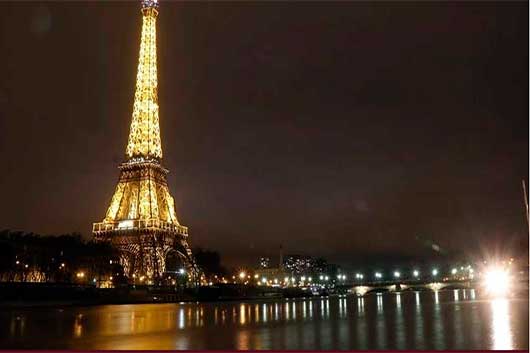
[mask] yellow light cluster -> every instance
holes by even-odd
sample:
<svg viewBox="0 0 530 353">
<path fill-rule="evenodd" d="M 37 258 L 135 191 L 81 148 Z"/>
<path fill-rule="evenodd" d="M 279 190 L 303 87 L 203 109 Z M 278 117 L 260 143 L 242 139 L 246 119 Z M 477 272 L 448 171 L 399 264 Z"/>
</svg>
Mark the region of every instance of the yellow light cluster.
<svg viewBox="0 0 530 353">
<path fill-rule="evenodd" d="M 168 223 L 177 225 L 179 224 L 175 212 L 174 199 L 170 194 L 167 186 L 150 178 L 139 181 L 135 180 L 119 182 L 117 186 L 106 215 L 104 222 L 116 222 L 129 219 L 158 219 Z"/>
<path fill-rule="evenodd" d="M 119 182 L 116 188 L 115 192 L 113 196 L 104 221 L 107 222 L 111 222 L 116 220 L 116 216 L 118 212 L 123 195 L 126 183 L 122 182 Z"/>
<path fill-rule="evenodd" d="M 126 152 L 127 158 L 139 157 L 154 158 L 158 159 L 162 158 L 162 152 L 160 136 L 159 119 L 159 109 L 157 93 L 156 18 L 158 12 L 154 9 L 150 8 L 143 11 L 143 19 L 139 60 L 131 127 Z"/>
</svg>

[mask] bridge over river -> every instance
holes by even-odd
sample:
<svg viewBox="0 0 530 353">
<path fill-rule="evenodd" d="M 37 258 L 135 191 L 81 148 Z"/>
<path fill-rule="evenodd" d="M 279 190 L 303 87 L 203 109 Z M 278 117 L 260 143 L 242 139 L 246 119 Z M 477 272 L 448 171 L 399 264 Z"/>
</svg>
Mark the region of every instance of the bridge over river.
<svg viewBox="0 0 530 353">
<path fill-rule="evenodd" d="M 336 287 L 339 292 L 349 292 L 361 296 L 371 292 L 391 292 L 409 290 L 428 290 L 435 291 L 445 289 L 465 289 L 474 288 L 479 285 L 477 281 L 433 281 L 403 280 L 401 281 L 380 281 L 366 282 L 354 284 L 348 284 L 340 285 Z"/>
</svg>

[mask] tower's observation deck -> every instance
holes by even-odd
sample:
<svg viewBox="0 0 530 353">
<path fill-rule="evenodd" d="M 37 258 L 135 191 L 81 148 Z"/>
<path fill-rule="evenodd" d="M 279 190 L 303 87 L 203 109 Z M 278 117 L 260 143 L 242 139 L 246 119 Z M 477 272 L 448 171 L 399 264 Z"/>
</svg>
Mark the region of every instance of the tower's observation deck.
<svg viewBox="0 0 530 353">
<path fill-rule="evenodd" d="M 140 49 L 131 125 L 125 156 L 125 162 L 121 164 L 118 183 L 103 221 L 93 224 L 93 235 L 97 241 L 109 241 L 122 251 L 121 262 L 129 276 L 136 274 L 144 274 L 151 277 L 161 277 L 165 270 L 165 259 L 167 254 L 173 251 L 179 254 L 186 266 L 194 273 L 194 268 L 191 252 L 187 243 L 188 229 L 178 222 L 174 201 L 167 184 L 167 171 L 162 165 L 162 152 L 159 122 L 156 31 L 156 21 L 158 13 L 158 0 L 142 0 L 142 25 Z"/>
</svg>

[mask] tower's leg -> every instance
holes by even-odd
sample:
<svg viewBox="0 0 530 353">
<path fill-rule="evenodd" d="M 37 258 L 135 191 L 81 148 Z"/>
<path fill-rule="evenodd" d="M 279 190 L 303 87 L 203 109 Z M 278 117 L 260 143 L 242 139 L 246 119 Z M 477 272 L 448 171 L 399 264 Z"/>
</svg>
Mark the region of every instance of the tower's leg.
<svg viewBox="0 0 530 353">
<path fill-rule="evenodd" d="M 185 238 L 181 238 L 180 240 L 180 244 L 183 249 L 184 249 L 185 253 L 185 258 L 187 270 L 191 279 L 192 283 L 193 283 L 198 286 L 199 282 L 200 272 L 196 264 L 195 263 L 191 250 Z"/>
<path fill-rule="evenodd" d="M 132 261 L 133 261 L 132 257 L 128 252 L 122 251 L 121 250 L 119 257 L 119 261 L 121 266 L 122 266 L 124 274 L 131 279 L 133 267 Z"/>
<path fill-rule="evenodd" d="M 146 284 L 150 282 L 156 284 L 162 284 L 163 277 L 167 269 L 166 258 L 171 251 L 176 251 L 179 255 L 183 267 L 184 267 L 192 285 L 199 285 L 200 272 L 194 261 L 193 255 L 185 237 L 177 236 L 175 234 L 145 233 L 140 235 L 132 236 L 125 238 L 117 237 L 113 239 L 113 244 L 119 251 L 119 261 L 124 270 L 124 275 L 128 277 L 130 283 L 142 284 Z M 142 276 L 148 277 L 141 280 Z"/>
</svg>

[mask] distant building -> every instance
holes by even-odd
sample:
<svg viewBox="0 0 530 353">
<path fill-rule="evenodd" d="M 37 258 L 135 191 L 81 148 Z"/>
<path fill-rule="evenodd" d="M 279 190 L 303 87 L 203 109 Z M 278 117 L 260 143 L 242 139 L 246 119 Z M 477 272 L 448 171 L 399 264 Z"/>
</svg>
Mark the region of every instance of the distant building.
<svg viewBox="0 0 530 353">
<path fill-rule="evenodd" d="M 284 270 L 294 275 L 306 275 L 324 273 L 332 275 L 336 274 L 340 271 L 340 267 L 336 265 L 332 264 L 328 264 L 327 260 L 321 257 L 315 258 L 310 256 L 300 255 L 292 255 L 294 254 L 286 256 L 283 264 Z"/>
<path fill-rule="evenodd" d="M 322 273 L 327 271 L 329 265 L 328 264 L 327 260 L 324 260 L 326 259 L 320 257 L 315 259 L 313 265 L 314 269 L 313 267 L 314 272 L 318 273 Z"/>
<path fill-rule="evenodd" d="M 262 269 L 266 269 L 270 268 L 270 264 L 271 262 L 269 257 L 261 257 L 259 263 L 259 268 Z"/>
<path fill-rule="evenodd" d="M 284 259 L 284 269 L 289 272 L 295 274 L 301 274 L 314 272 L 315 262 L 313 258 L 309 256 L 299 255 L 287 255 Z"/>
<path fill-rule="evenodd" d="M 310 283 L 323 283 L 323 281 L 328 284 L 335 283 L 337 276 L 340 272 L 340 267 L 333 264 L 329 264 L 324 258 L 295 254 L 283 255 L 283 247 L 280 245 L 279 260 L 276 267 L 276 261 L 271 261 L 271 257 L 260 257 L 258 268 L 254 270 L 254 280 L 256 284 L 261 285 L 283 286 L 302 285 Z"/>
</svg>

